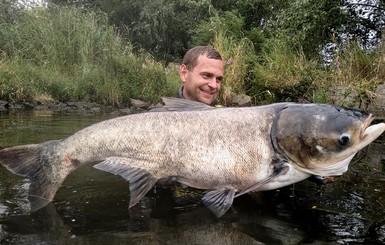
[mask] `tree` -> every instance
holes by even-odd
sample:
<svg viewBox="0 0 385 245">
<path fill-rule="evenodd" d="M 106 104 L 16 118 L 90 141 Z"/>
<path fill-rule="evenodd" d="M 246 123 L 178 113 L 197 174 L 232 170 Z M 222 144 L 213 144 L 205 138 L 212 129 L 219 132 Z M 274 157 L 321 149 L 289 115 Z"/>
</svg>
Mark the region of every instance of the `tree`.
<svg viewBox="0 0 385 245">
<path fill-rule="evenodd" d="M 210 9 L 210 0 L 132 0 L 128 1 L 120 0 L 112 0 L 108 1 L 100 0 L 85 0 L 81 1 L 61 0 L 51 0 L 52 3 L 61 4 L 81 5 L 87 8 L 99 9 L 107 14 L 110 20 L 129 41 L 135 46 L 137 50 L 143 49 L 150 53 L 154 56 L 167 62 L 182 56 L 189 47 L 189 42 L 192 30 L 194 30 L 201 20 L 208 18 Z"/>
<path fill-rule="evenodd" d="M 298 48 L 301 47 L 308 56 L 313 56 L 317 55 L 322 47 L 327 44 L 333 42 L 342 43 L 355 40 L 360 42 L 363 47 L 372 47 L 381 37 L 381 31 L 383 26 L 384 12 L 380 6 L 378 0 L 374 0 L 364 3 L 360 3 L 356 1 L 344 0 L 298 0 L 292 2 L 288 7 L 284 9 L 277 20 L 269 26 L 271 31 L 275 33 L 275 36 L 285 40 L 291 45 Z"/>
<path fill-rule="evenodd" d="M 16 19 L 19 7 L 18 6 L 18 1 L 16 0 L 1 0 L 0 3 L 0 23 L 11 22 Z"/>
<path fill-rule="evenodd" d="M 347 39 L 360 40 L 360 45 L 366 49 L 371 49 L 377 47 L 382 37 L 382 31 L 385 21 L 385 13 L 384 2 L 379 0 L 375 0 L 357 1 L 347 0 L 344 5 L 352 23 L 352 29 L 348 31 L 347 35 Z"/>
<path fill-rule="evenodd" d="M 216 9 L 223 11 L 235 11 L 244 18 L 244 30 L 250 31 L 254 28 L 259 27 L 263 27 L 267 20 L 277 19 L 277 15 L 281 10 L 286 8 L 292 0 L 235 0 L 212 0 L 211 2 Z"/>
</svg>

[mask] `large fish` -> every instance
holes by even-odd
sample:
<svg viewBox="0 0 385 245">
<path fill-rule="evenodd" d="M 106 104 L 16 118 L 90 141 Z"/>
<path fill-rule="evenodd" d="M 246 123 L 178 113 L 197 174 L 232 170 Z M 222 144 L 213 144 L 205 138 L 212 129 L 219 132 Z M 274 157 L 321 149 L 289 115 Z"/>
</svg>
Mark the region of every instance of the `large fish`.
<svg viewBox="0 0 385 245">
<path fill-rule="evenodd" d="M 0 163 L 12 172 L 30 178 L 29 197 L 32 211 L 39 209 L 53 200 L 55 194 L 67 175 L 83 164 L 99 161 L 95 168 L 119 175 L 130 182 L 130 207 L 136 204 L 154 185 L 160 179 L 171 179 L 191 187 L 207 190 L 201 201 L 218 217 L 223 215 L 231 206 L 234 198 L 249 192 L 275 189 L 301 181 L 312 175 L 323 176 L 338 176 L 347 171 L 349 163 L 355 154 L 374 140 L 385 131 L 385 123 L 379 123 L 371 126 L 374 116 L 357 110 L 328 105 L 312 104 L 281 103 L 262 106 L 242 108 L 224 108 L 218 109 L 196 102 L 169 98 L 164 100 L 169 111 L 144 113 L 125 116 L 100 122 L 83 129 L 65 139 L 49 141 L 44 143 L 10 147 L 0 151 Z"/>
</svg>

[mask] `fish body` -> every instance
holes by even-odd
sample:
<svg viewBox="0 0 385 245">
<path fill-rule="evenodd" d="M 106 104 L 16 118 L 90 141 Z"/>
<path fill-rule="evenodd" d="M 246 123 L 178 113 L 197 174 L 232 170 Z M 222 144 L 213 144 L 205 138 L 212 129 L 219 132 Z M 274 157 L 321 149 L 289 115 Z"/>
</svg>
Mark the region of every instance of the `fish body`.
<svg viewBox="0 0 385 245">
<path fill-rule="evenodd" d="M 119 175 L 130 182 L 130 207 L 136 204 L 153 186 L 158 180 L 170 178 L 188 186 L 209 191 L 202 198 L 205 205 L 219 217 L 229 209 L 235 197 L 251 191 L 271 190 L 304 180 L 312 175 L 340 175 L 347 171 L 347 167 L 354 154 L 378 137 L 385 129 L 385 123 L 380 123 L 369 127 L 373 116 L 356 110 L 326 105 L 281 103 L 256 107 L 215 109 L 204 104 L 178 99 L 164 99 L 169 111 L 137 114 L 106 120 L 83 129 L 64 139 L 37 144 L 11 147 L 0 150 L 0 163 L 13 173 L 28 177 L 31 181 L 29 196 L 32 211 L 38 209 L 53 200 L 55 194 L 67 175 L 80 166 L 92 162 L 99 162 L 95 168 Z"/>
</svg>

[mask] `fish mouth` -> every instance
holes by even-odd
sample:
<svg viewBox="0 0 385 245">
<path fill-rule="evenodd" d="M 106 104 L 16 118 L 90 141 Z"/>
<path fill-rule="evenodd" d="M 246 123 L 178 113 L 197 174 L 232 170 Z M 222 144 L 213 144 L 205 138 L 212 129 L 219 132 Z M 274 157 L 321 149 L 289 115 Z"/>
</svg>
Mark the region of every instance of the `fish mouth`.
<svg viewBox="0 0 385 245">
<path fill-rule="evenodd" d="M 368 118 L 364 121 L 363 125 L 362 125 L 359 137 L 359 141 L 360 141 L 353 149 L 357 151 L 360 150 L 369 144 L 381 135 L 385 130 L 385 123 L 382 122 L 377 124 L 371 125 L 375 118 L 371 113 Z"/>
<path fill-rule="evenodd" d="M 371 114 L 369 114 L 369 115 L 365 120 L 361 128 L 360 133 L 360 137 L 359 135 L 360 140 L 364 140 L 365 136 L 367 135 L 366 131 L 374 120 L 375 118 L 376 117 Z"/>
</svg>

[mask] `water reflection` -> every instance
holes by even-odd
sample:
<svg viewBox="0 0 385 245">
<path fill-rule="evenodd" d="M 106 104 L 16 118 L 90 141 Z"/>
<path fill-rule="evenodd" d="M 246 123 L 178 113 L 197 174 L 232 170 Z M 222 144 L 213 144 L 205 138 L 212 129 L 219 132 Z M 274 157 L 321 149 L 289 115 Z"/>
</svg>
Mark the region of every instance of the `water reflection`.
<svg viewBox="0 0 385 245">
<path fill-rule="evenodd" d="M 151 215 L 156 206 L 141 206 L 134 208 L 130 215 L 126 215 L 127 220 L 121 224 L 127 229 L 110 231 L 96 230 L 83 233 L 78 233 L 72 222 L 61 218 L 70 210 L 62 210 L 63 214 L 58 214 L 53 203 L 30 215 L 9 215 L 1 222 L 4 227 L 3 232 L 8 235 L 2 238 L 2 243 L 15 244 L 119 244 L 130 242 L 129 244 L 251 244 L 262 244 L 257 241 L 263 241 L 269 244 L 297 244 L 304 239 L 306 233 L 293 226 L 290 222 L 286 222 L 268 215 L 264 211 L 252 214 L 247 212 L 229 215 L 223 219 L 218 220 L 205 207 L 200 207 L 187 212 L 156 218 Z M 134 219 L 139 215 L 134 212 L 146 213 L 150 215 L 141 215 L 139 220 Z M 81 223 L 96 222 L 84 219 Z M 145 198 L 145 202 L 151 202 L 149 198 Z M 105 222 L 102 218 L 99 222 Z"/>
<path fill-rule="evenodd" d="M 306 181 L 278 190 L 264 193 L 255 199 L 247 195 L 235 199 L 232 209 L 219 219 L 203 206 L 181 209 L 171 197 L 167 188 L 157 187 L 132 209 L 128 210 L 129 196 L 128 184 L 117 176 L 93 169 L 91 165 L 83 166 L 68 177 L 56 195 L 54 203 L 34 213 L 29 214 L 29 204 L 27 200 L 28 181 L 0 168 L 0 244 L 211 244 L 383 244 L 385 240 L 385 177 L 383 170 L 385 147 L 384 141 L 380 140 L 369 146 L 365 155 L 360 155 L 351 167 L 348 173 L 339 179 L 336 183 L 320 188 L 312 183 Z M 0 114 L 0 147 L 38 142 L 66 137 L 76 131 L 98 121 L 113 117 L 109 114 L 75 114 L 47 112 L 29 112 L 27 113 Z"/>
<path fill-rule="evenodd" d="M 93 123 L 112 117 L 111 114 L 78 113 L 70 113 L 47 111 L 28 111 L 26 112 L 15 111 L 8 113 L 0 113 L 0 136 L 1 138 L 0 147 L 4 147 L 10 145 L 16 145 L 22 143 L 24 144 L 42 142 L 51 139 L 59 139 L 67 136 Z"/>
</svg>

